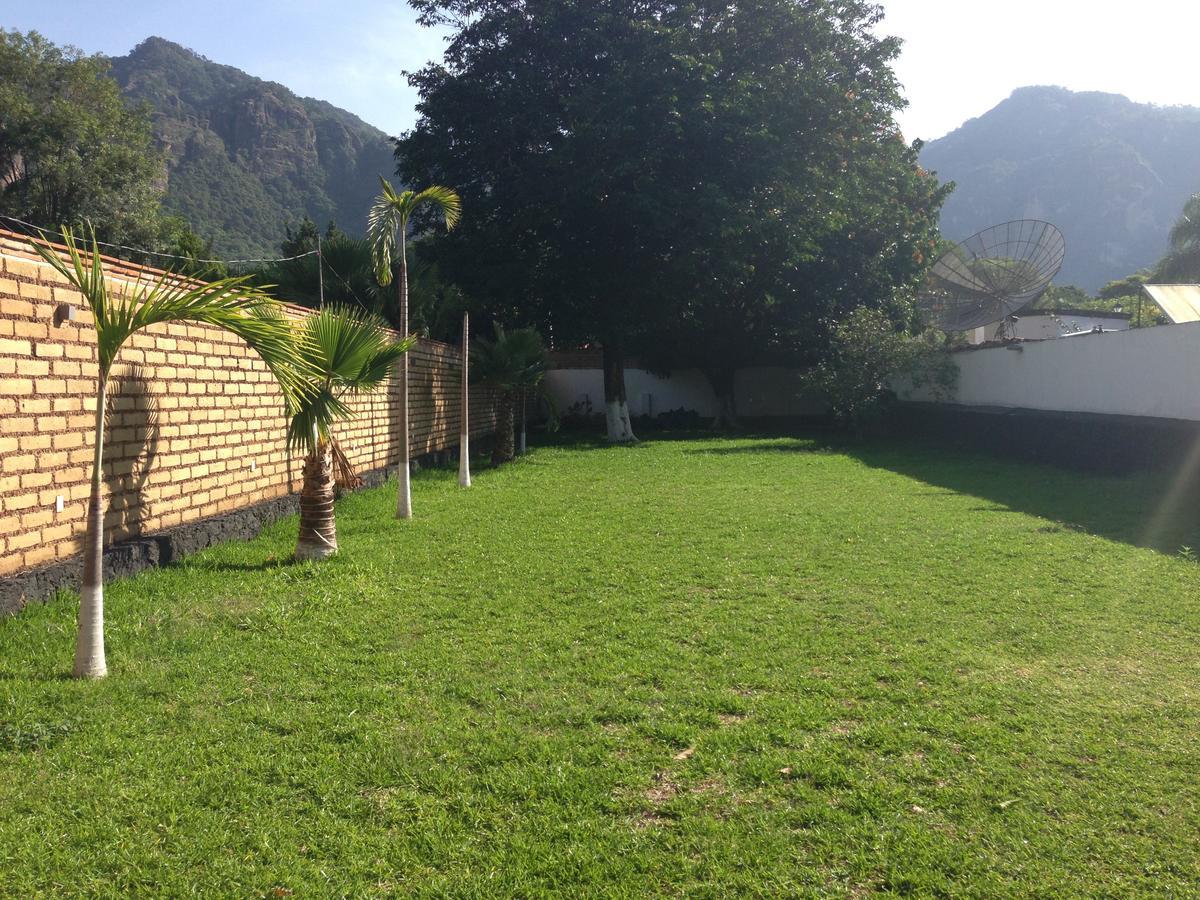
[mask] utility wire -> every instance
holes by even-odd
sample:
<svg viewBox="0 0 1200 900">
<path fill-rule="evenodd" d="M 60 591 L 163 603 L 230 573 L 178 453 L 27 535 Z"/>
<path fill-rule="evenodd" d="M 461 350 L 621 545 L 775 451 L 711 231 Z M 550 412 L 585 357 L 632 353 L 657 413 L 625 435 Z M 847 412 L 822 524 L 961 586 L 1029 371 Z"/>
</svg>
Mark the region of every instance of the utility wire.
<svg viewBox="0 0 1200 900">
<path fill-rule="evenodd" d="M 323 275 L 324 263 L 323 256 L 321 252 L 321 236 L 318 230 L 317 237 L 317 252 L 319 299 L 320 308 L 323 309 L 325 304 L 324 295 L 324 282 Z"/>
<path fill-rule="evenodd" d="M 319 254 L 318 250 L 312 250 L 292 256 L 279 258 L 263 258 L 227 260 L 221 259 L 201 259 L 105 242 L 96 240 L 97 245 L 108 248 L 198 264 L 213 264 L 236 265 L 256 263 L 271 263 L 289 261 Z M 57 237 L 55 233 L 11 216 L 0 215 L 0 220 L 15 223 L 38 232 L 39 237 L 46 239 L 46 235 Z"/>
<path fill-rule="evenodd" d="M 374 312 L 358 295 L 348 281 L 326 260 L 323 257 L 318 261 L 319 265 L 324 264 L 337 278 L 342 283 L 353 298 L 366 312 L 370 313 Z"/>
</svg>

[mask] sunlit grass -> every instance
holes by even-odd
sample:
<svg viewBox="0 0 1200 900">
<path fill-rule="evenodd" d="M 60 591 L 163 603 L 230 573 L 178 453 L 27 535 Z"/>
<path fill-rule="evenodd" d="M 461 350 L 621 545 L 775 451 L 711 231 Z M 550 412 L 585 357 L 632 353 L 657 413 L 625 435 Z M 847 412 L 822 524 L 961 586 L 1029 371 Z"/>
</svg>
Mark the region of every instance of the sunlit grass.
<svg viewBox="0 0 1200 900">
<path fill-rule="evenodd" d="M 304 896 L 419 893 L 452 895 L 806 894 L 878 891 L 959 894 L 1185 894 L 1200 885 L 1199 686 L 1200 568 L 1186 559 L 1133 545 L 1156 504 L 1147 481 L 1086 476 L 893 444 L 834 447 L 800 439 L 650 441 L 634 448 L 547 447 L 460 490 L 452 472 L 423 472 L 414 485 L 415 520 L 395 521 L 393 487 L 359 493 L 339 504 L 341 556 L 324 564 L 289 565 L 296 520 L 108 590 L 110 679 L 90 685 L 69 680 L 74 608 L 69 598 L 0 622 L 0 895 L 269 895 L 276 887 Z"/>
</svg>

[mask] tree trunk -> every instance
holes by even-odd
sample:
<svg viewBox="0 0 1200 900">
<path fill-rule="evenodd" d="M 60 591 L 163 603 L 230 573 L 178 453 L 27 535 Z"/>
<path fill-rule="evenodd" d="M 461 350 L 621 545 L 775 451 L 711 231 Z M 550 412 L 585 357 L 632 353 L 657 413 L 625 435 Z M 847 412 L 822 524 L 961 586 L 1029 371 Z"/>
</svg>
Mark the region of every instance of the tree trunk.
<svg viewBox="0 0 1200 900">
<path fill-rule="evenodd" d="M 514 459 L 514 394 L 509 391 L 500 391 L 497 398 L 497 415 L 495 439 L 493 447 L 492 460 L 494 466 Z"/>
<path fill-rule="evenodd" d="M 517 455 L 525 455 L 527 447 L 527 403 L 526 390 L 522 388 L 519 394 L 519 432 L 517 444 Z"/>
<path fill-rule="evenodd" d="M 401 365 L 399 382 L 401 395 L 399 428 L 401 445 L 398 467 L 399 488 L 396 518 L 407 519 L 412 518 L 411 487 L 411 442 L 409 429 L 408 352 L 401 357 Z M 399 254 L 400 262 L 400 273 L 398 281 L 400 316 L 400 332 L 403 337 L 407 337 L 409 328 L 406 244 L 407 221 L 400 226 Z"/>
<path fill-rule="evenodd" d="M 91 484 L 84 549 L 81 597 L 73 673 L 76 678 L 103 678 L 107 675 L 104 638 L 103 593 L 103 565 L 104 509 L 102 493 L 102 473 L 105 411 L 107 396 L 107 373 L 100 372 L 95 425 L 95 442 Z"/>
<path fill-rule="evenodd" d="M 706 370 L 705 374 L 715 393 L 718 405 L 717 412 L 712 424 L 714 430 L 734 429 L 738 427 L 738 418 L 736 408 L 735 379 L 736 370 L 725 368 Z"/>
<path fill-rule="evenodd" d="M 469 457 L 469 313 L 464 313 L 463 320 L 462 343 L 462 388 L 460 426 L 459 467 L 459 486 L 464 487 L 471 487 Z"/>
<path fill-rule="evenodd" d="M 300 502 L 300 524 L 295 556 L 297 560 L 319 560 L 334 555 L 338 550 L 336 533 L 334 501 L 335 497 L 331 443 L 319 440 L 317 447 L 306 458 L 303 471 L 303 486 Z"/>
<path fill-rule="evenodd" d="M 614 342 L 605 342 L 602 346 L 602 358 L 606 413 L 607 437 L 610 442 L 637 442 L 632 430 L 625 388 L 624 361 L 619 345 Z"/>
</svg>

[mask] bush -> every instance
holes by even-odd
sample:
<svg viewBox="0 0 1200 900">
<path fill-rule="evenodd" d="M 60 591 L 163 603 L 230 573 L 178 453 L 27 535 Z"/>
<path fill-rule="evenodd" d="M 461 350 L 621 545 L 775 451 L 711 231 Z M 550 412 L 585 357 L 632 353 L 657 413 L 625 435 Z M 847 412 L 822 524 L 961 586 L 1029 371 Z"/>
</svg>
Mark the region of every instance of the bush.
<svg viewBox="0 0 1200 900">
<path fill-rule="evenodd" d="M 869 422 L 878 419 L 897 400 L 892 385 L 897 378 L 905 378 L 915 387 L 930 387 L 938 398 L 948 394 L 956 384 L 958 372 L 956 365 L 934 332 L 916 336 L 898 327 L 883 310 L 860 307 L 835 326 L 828 351 L 812 375 L 813 386 L 827 396 L 833 415 L 859 435 Z"/>
</svg>

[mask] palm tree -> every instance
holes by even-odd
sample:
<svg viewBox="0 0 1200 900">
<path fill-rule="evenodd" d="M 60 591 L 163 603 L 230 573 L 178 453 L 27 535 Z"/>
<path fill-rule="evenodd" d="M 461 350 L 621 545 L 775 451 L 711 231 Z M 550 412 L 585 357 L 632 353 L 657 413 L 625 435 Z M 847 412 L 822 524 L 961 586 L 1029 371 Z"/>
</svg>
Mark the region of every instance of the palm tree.
<svg viewBox="0 0 1200 900">
<path fill-rule="evenodd" d="M 412 214 L 423 206 L 430 206 L 441 216 L 447 229 L 453 229 L 461 216 L 461 202 L 458 194 L 448 187 L 434 186 L 418 192 L 407 190 L 397 193 L 387 181 L 381 177 L 382 192 L 375 200 L 368 217 L 368 239 L 371 245 L 376 277 L 381 286 L 391 283 L 393 263 L 399 266 L 398 286 L 399 328 L 402 335 L 408 335 L 408 288 L 407 231 Z M 398 470 L 399 482 L 397 518 L 411 519 L 410 450 L 407 355 L 401 359 L 400 380 L 401 405 L 400 422 L 401 453 Z"/>
<path fill-rule="evenodd" d="M 515 454 L 514 412 L 518 398 L 523 402 L 527 393 L 536 390 L 541 383 L 548 365 L 547 353 L 540 335 L 535 329 L 525 328 L 507 332 L 497 323 L 494 339 L 476 338 L 471 357 L 474 380 L 493 389 L 496 393 L 497 413 L 496 435 L 493 447 L 492 462 L 498 464 L 513 459 Z"/>
<path fill-rule="evenodd" d="M 104 643 L 103 600 L 103 546 L 104 506 L 102 494 L 102 471 L 105 415 L 109 377 L 119 350 L 132 335 L 151 325 L 187 321 L 215 325 L 239 336 L 258 352 L 277 378 L 289 404 L 305 391 L 303 369 L 295 364 L 296 344 L 290 327 L 276 302 L 246 285 L 246 278 L 225 278 L 204 284 L 169 272 L 137 281 L 128 287 L 114 292 L 105 276 L 98 245 L 92 232 L 90 252 L 82 255 L 69 228 L 61 228 L 68 258 L 50 244 L 36 245 L 40 256 L 80 292 L 92 315 L 96 333 L 99 378 L 95 417 L 94 451 L 83 560 L 83 572 L 78 634 L 74 662 L 75 677 L 101 678 L 107 674 Z"/>
<path fill-rule="evenodd" d="M 1157 277 L 1174 281 L 1189 281 L 1200 280 L 1200 193 L 1191 197 L 1185 205 L 1180 217 L 1170 232 L 1170 248 L 1165 258 L 1160 262 Z"/>
<path fill-rule="evenodd" d="M 301 352 L 311 372 L 311 388 L 299 401 L 289 427 L 289 444 L 306 452 L 300 508 L 300 526 L 295 554 L 297 559 L 322 559 L 338 552 L 334 514 L 334 455 L 337 447 L 330 433 L 332 424 L 353 414 L 345 399 L 346 395 L 373 390 L 386 379 L 393 364 L 404 355 L 414 341 L 410 338 L 391 342 L 383 322 L 378 317 L 344 308 L 329 307 L 307 318 L 302 327 Z"/>
</svg>

